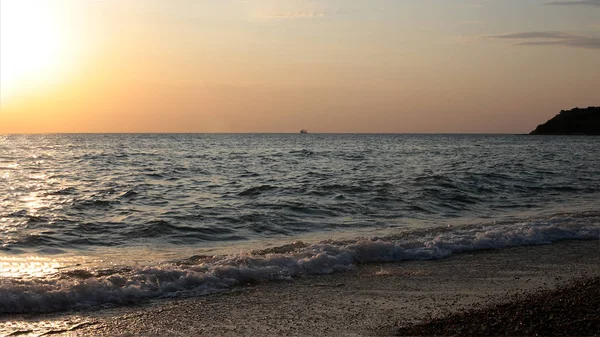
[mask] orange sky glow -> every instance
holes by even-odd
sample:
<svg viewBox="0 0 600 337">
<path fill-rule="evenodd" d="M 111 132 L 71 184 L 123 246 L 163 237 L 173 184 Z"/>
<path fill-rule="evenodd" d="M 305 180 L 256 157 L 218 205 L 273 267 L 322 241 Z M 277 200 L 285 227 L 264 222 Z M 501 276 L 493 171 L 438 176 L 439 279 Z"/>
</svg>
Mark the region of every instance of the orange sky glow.
<svg viewBox="0 0 600 337">
<path fill-rule="evenodd" d="M 311 132 L 460 133 L 525 133 L 562 110 L 600 104 L 600 1 L 572 2 L 493 0 L 360 0 L 356 1 L 330 0 L 234 0 L 230 1 L 172 0 L 0 0 L 0 133 L 101 132 L 296 132 L 303 127 Z"/>
</svg>

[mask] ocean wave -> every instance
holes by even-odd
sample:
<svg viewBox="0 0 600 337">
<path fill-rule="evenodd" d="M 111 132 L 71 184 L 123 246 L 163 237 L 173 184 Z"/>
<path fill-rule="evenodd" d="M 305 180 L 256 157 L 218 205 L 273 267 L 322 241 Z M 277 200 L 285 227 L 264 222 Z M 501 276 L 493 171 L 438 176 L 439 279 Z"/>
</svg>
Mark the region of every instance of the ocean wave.
<svg viewBox="0 0 600 337">
<path fill-rule="evenodd" d="M 330 240 L 311 244 L 297 242 L 282 246 L 238 255 L 222 256 L 193 256 L 187 259 L 146 267 L 127 267 L 111 270 L 76 270 L 62 271 L 47 278 L 27 279 L 5 277 L 0 280 L 0 313 L 27 313 L 61 311 L 111 304 L 115 305 L 131 303 L 152 298 L 199 295 L 219 292 L 237 285 L 274 280 L 290 279 L 302 275 L 326 274 L 350 269 L 357 263 L 392 262 L 408 260 L 429 260 L 445 258 L 455 254 L 484 250 L 523 246 L 548 244 L 562 240 L 574 239 L 581 240 L 598 238 L 600 234 L 600 214 L 586 213 L 571 215 L 559 215 L 548 218 L 515 223 L 499 223 L 484 225 L 441 227 L 403 232 L 393 236 L 361 238 L 340 241 Z"/>
<path fill-rule="evenodd" d="M 310 156 L 315 155 L 315 152 L 311 150 L 306 149 L 303 149 L 299 150 L 292 150 L 288 152 L 291 154 L 299 155 Z"/>
<path fill-rule="evenodd" d="M 398 225 L 421 226 L 452 221 L 463 223 L 469 219 L 503 219 L 542 213 L 549 209 L 595 210 L 600 193 L 600 158 L 597 140 L 577 137 L 543 140 L 518 136 L 454 135 L 316 135 L 307 138 L 287 135 L 33 135 L 29 136 L 8 136 L 0 146 L 0 165 L 8 168 L 0 177 L 0 217 L 1 229 L 0 246 L 14 253 L 50 248 L 72 249 L 80 252 L 100 250 L 104 247 L 127 247 L 140 244 L 173 246 L 176 250 L 198 245 L 218 245 L 218 241 L 275 239 L 292 241 L 295 235 L 329 235 L 340 230 L 379 231 Z"/>
<path fill-rule="evenodd" d="M 258 186 L 247 189 L 237 194 L 240 196 L 255 196 L 259 195 L 264 192 L 276 189 L 276 187 L 271 185 L 260 185 L 262 186 Z"/>
<path fill-rule="evenodd" d="M 57 196 L 61 196 L 76 195 L 77 193 L 77 189 L 73 187 L 67 187 L 65 188 L 59 189 L 59 190 L 47 192 L 47 195 L 51 196 L 55 195 Z"/>
<path fill-rule="evenodd" d="M 214 226 L 202 227 L 196 227 L 181 225 L 175 225 L 163 220 L 155 220 L 144 224 L 141 226 L 133 226 L 129 228 L 125 235 L 130 238 L 142 238 L 163 237 L 169 235 L 180 235 L 183 237 L 195 237 L 207 241 L 223 240 L 222 235 L 230 235 L 234 233 L 232 229 Z"/>
</svg>

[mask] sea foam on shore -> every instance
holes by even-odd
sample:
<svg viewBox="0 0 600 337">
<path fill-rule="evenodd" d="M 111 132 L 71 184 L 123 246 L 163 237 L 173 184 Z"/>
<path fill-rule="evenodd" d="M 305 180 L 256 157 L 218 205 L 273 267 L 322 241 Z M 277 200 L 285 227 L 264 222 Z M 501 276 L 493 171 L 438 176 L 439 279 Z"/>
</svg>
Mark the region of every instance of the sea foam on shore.
<svg viewBox="0 0 600 337">
<path fill-rule="evenodd" d="M 358 263 L 440 259 L 459 253 L 519 246 L 540 245 L 570 239 L 584 240 L 598 238 L 600 234 L 600 217 L 595 212 L 572 215 L 560 215 L 545 219 L 514 223 L 449 227 L 410 231 L 387 237 L 358 238 L 353 240 L 337 241 L 330 240 L 312 244 L 296 243 L 274 253 L 270 250 L 248 254 L 227 256 L 200 257 L 145 267 L 125 266 L 113 269 L 89 270 L 67 270 L 42 278 L 24 279 L 5 277 L 0 281 L 0 313 L 22 313 L 49 312 L 92 307 L 107 304 L 125 304 L 151 298 L 181 296 L 193 296 L 218 292 L 242 284 L 272 280 L 290 279 L 300 275 L 325 274 L 348 270 Z"/>
</svg>

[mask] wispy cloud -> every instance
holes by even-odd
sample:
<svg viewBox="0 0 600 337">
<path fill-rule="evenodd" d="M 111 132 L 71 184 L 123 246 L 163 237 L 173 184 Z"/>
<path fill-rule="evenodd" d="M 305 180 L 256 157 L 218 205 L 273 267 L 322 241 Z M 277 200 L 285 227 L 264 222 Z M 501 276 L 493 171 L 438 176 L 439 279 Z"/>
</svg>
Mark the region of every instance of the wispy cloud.
<svg viewBox="0 0 600 337">
<path fill-rule="evenodd" d="M 267 18 L 284 19 L 292 19 L 313 18 L 320 18 L 325 17 L 330 15 L 325 12 L 303 12 L 278 12 L 266 13 L 262 15 Z"/>
<path fill-rule="evenodd" d="M 317 0 L 288 0 L 284 1 L 278 0 L 262 0 L 260 1 L 251 2 L 250 11 L 255 18 L 262 19 L 287 20 L 315 19 L 326 18 L 339 15 L 341 13 L 340 9 L 333 5 L 329 1 Z"/>
<path fill-rule="evenodd" d="M 588 6 L 599 7 L 600 9 L 600 0 L 587 0 L 585 1 L 555 1 L 547 3 L 547 5 L 558 6 Z"/>
<path fill-rule="evenodd" d="M 485 23 L 485 21 L 479 20 L 469 20 L 465 21 L 460 21 L 459 23 L 463 25 L 481 25 Z"/>
<path fill-rule="evenodd" d="M 498 39 L 516 41 L 516 45 L 531 46 L 560 46 L 577 48 L 596 49 L 600 49 L 600 37 L 592 37 L 576 35 L 557 31 L 535 31 L 531 32 L 526 32 L 491 36 L 491 38 Z"/>
</svg>

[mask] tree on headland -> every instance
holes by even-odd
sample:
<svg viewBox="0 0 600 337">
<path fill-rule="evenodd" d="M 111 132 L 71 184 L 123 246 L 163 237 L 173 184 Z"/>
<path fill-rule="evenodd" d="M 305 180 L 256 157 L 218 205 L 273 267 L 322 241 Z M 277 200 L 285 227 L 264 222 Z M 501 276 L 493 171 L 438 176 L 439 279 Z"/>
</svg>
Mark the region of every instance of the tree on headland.
<svg viewBox="0 0 600 337">
<path fill-rule="evenodd" d="M 532 135 L 600 135 L 600 107 L 590 107 L 586 108 L 576 108 L 567 111 L 563 110 L 556 116 L 545 123 L 538 126 L 535 130 L 530 133 Z"/>
</svg>

